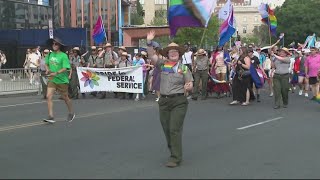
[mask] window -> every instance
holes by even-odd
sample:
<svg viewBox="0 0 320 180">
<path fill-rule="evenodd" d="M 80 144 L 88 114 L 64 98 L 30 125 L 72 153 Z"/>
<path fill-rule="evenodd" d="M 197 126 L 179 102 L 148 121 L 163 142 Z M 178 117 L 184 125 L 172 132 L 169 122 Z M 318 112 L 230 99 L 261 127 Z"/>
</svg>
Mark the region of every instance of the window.
<svg viewBox="0 0 320 180">
<path fill-rule="evenodd" d="M 243 26 L 243 34 L 246 34 L 247 32 L 247 27 L 245 26 Z"/>
<path fill-rule="evenodd" d="M 245 16 L 243 19 L 244 22 L 247 22 L 247 18 Z"/>
</svg>

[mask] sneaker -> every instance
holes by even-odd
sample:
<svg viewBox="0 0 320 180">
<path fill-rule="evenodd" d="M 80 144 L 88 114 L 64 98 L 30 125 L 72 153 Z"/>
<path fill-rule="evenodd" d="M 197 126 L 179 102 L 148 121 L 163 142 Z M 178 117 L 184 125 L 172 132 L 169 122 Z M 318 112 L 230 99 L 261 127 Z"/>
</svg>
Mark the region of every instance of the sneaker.
<svg viewBox="0 0 320 180">
<path fill-rule="evenodd" d="M 299 92 L 299 96 L 300 96 L 304 93 L 303 92 L 301 89 Z"/>
<path fill-rule="evenodd" d="M 43 119 L 44 122 L 51 123 L 52 124 L 56 122 L 55 120 L 54 122 L 54 118 L 49 116 L 48 118 Z"/>
<path fill-rule="evenodd" d="M 73 121 L 75 117 L 75 113 L 71 113 L 73 114 L 68 114 L 67 122 L 68 120 L 68 122 L 72 122 Z"/>
<path fill-rule="evenodd" d="M 305 97 L 309 97 L 307 92 L 306 94 L 305 92 Z"/>
<path fill-rule="evenodd" d="M 155 101 L 158 102 L 159 101 L 159 97 L 158 99 L 157 97 Z"/>
<path fill-rule="evenodd" d="M 192 99 L 192 96 L 190 94 L 187 98 L 188 100 Z"/>
<path fill-rule="evenodd" d="M 155 95 L 156 93 L 156 91 L 154 89 L 152 92 L 152 95 Z"/>
<path fill-rule="evenodd" d="M 139 101 L 140 99 L 139 98 L 135 98 L 135 101 Z"/>
<path fill-rule="evenodd" d="M 268 96 L 272 97 L 274 94 L 272 93 Z"/>
</svg>

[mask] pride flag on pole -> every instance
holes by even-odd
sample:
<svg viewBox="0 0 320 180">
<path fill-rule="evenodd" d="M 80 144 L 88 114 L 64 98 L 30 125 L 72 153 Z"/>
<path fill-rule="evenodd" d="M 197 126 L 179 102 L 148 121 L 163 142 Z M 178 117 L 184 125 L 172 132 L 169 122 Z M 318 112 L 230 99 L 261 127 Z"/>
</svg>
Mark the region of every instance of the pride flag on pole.
<svg viewBox="0 0 320 180">
<path fill-rule="evenodd" d="M 229 41 L 232 36 L 236 31 L 236 28 L 234 26 L 234 22 L 233 5 L 230 10 L 231 10 L 228 17 L 221 25 L 220 30 L 220 34 L 219 47 L 225 46 L 224 45 L 225 43 Z"/>
<path fill-rule="evenodd" d="M 273 10 L 271 10 L 268 4 L 264 4 L 262 3 L 259 7 L 259 13 L 260 13 L 262 18 L 262 22 L 263 22 L 269 26 L 271 34 L 275 36 L 276 36 L 277 23 L 277 19 L 275 15 Z"/>
<path fill-rule="evenodd" d="M 168 20 L 170 28 L 171 36 L 175 36 L 179 28 L 184 27 L 207 27 L 209 21 L 216 5 L 217 0 L 170 0 L 170 4 L 168 14 Z"/>
<path fill-rule="evenodd" d="M 102 19 L 102 18 L 103 17 L 99 16 L 96 23 L 94 27 L 93 36 L 92 34 L 93 39 L 96 44 L 100 44 L 105 42 L 107 36 L 106 35 L 105 29 L 104 26 Z"/>
</svg>

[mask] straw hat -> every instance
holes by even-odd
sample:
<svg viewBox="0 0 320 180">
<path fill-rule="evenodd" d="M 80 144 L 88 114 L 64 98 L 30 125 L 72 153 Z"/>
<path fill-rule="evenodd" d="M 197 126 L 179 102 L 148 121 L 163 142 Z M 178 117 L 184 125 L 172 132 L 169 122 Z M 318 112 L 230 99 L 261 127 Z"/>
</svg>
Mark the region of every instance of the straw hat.
<svg viewBox="0 0 320 180">
<path fill-rule="evenodd" d="M 121 56 L 125 56 L 128 57 L 128 53 L 127 52 L 123 52 L 121 55 Z"/>
<path fill-rule="evenodd" d="M 46 49 L 45 48 L 44 53 L 49 53 L 49 51 L 50 50 Z"/>
<path fill-rule="evenodd" d="M 200 49 L 194 54 L 198 56 L 205 55 L 206 53 L 204 49 Z"/>
<path fill-rule="evenodd" d="M 76 51 L 80 51 L 80 48 L 79 47 L 75 47 L 71 50 Z"/>
<path fill-rule="evenodd" d="M 91 49 L 92 50 L 96 50 L 98 48 L 96 46 L 92 46 Z"/>
<path fill-rule="evenodd" d="M 284 47 L 279 50 L 281 51 L 285 51 L 288 55 L 292 55 L 291 54 L 287 48 Z"/>
<path fill-rule="evenodd" d="M 109 43 L 108 43 L 104 46 L 107 47 L 111 47 L 113 46 Z"/>
<path fill-rule="evenodd" d="M 102 51 L 103 49 L 102 48 L 98 48 L 98 51 Z"/>
<path fill-rule="evenodd" d="M 172 50 L 177 50 L 179 51 L 179 55 L 182 56 L 184 53 L 185 52 L 184 47 L 182 47 L 175 43 L 170 43 L 167 47 L 162 50 L 161 53 L 163 56 L 167 56 L 169 51 Z"/>
<path fill-rule="evenodd" d="M 126 47 L 122 46 L 118 48 L 122 50 L 126 52 L 127 52 Z"/>
</svg>

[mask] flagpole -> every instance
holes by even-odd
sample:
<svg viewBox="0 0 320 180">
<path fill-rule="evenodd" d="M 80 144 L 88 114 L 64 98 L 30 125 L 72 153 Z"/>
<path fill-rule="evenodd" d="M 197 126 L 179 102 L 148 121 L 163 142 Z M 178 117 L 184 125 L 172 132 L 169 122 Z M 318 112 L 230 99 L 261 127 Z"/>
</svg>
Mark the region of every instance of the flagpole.
<svg viewBox="0 0 320 180">
<path fill-rule="evenodd" d="M 205 28 L 203 32 L 203 33 L 199 47 L 200 49 L 204 38 L 204 36 L 207 30 L 207 28 Z"/>
<path fill-rule="evenodd" d="M 269 4 L 267 8 L 269 8 L 267 10 L 268 14 L 268 18 L 269 24 L 268 22 L 269 26 L 268 25 L 269 32 L 269 38 L 270 46 L 272 46 L 271 33 L 271 24 L 270 17 Z"/>
</svg>

